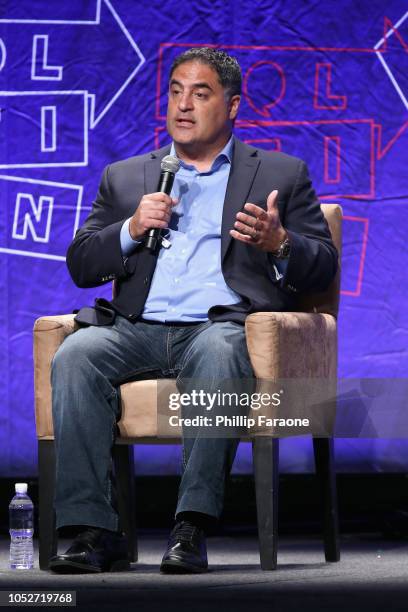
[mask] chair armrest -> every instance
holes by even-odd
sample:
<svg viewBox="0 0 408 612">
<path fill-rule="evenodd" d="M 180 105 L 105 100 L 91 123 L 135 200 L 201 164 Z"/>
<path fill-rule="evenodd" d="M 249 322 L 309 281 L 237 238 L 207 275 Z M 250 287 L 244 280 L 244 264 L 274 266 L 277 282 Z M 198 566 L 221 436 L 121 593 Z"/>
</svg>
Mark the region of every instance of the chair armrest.
<svg viewBox="0 0 408 612">
<path fill-rule="evenodd" d="M 75 331 L 78 327 L 74 320 L 74 314 L 62 315 L 41 317 L 35 321 L 33 333 L 34 382 L 35 413 L 37 438 L 47 438 L 53 436 L 51 393 L 50 372 L 50 368 L 53 357 L 59 347 L 67 336 Z"/>
<path fill-rule="evenodd" d="M 280 409 L 267 409 L 266 416 L 286 416 L 307 419 L 309 424 L 305 427 L 281 427 L 261 425 L 252 429 L 251 436 L 287 436 L 311 434 L 318 437 L 325 437 L 332 434 L 334 426 L 336 410 L 337 358 L 337 324 L 334 315 L 319 313 L 289 312 L 259 312 L 248 316 L 245 323 L 248 350 L 255 375 L 258 380 L 257 389 L 259 393 L 283 390 L 283 403 Z"/>
<path fill-rule="evenodd" d="M 296 312 L 258 312 L 248 316 L 245 323 L 247 346 L 252 366 L 256 377 L 261 379 L 320 378 L 337 378 L 337 325 L 335 317 L 329 314 Z"/>
</svg>

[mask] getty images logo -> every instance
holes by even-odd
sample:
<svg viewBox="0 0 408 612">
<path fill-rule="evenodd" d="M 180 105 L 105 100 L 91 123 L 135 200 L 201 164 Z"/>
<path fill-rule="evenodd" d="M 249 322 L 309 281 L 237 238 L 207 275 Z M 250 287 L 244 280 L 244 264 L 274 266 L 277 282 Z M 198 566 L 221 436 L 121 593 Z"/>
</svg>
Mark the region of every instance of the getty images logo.
<svg viewBox="0 0 408 612">
<path fill-rule="evenodd" d="M 277 407 L 281 405 L 281 397 L 283 390 L 272 393 L 247 393 L 223 392 L 219 389 L 215 392 L 211 393 L 203 390 L 197 390 L 193 389 L 190 393 L 171 393 L 169 396 L 169 409 L 175 411 L 183 407 L 200 407 L 210 412 L 215 407 L 229 407 L 238 406 L 251 408 L 254 410 L 258 410 L 263 407 Z"/>
</svg>

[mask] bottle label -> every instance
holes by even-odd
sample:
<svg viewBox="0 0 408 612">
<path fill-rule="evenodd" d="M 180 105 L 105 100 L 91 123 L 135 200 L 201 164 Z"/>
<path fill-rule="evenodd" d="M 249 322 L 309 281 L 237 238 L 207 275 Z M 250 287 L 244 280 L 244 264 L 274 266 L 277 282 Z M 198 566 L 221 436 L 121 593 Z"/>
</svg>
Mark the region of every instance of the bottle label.
<svg viewBox="0 0 408 612">
<path fill-rule="evenodd" d="M 11 509 L 9 515 L 9 521 L 10 529 L 15 530 L 22 530 L 33 529 L 33 512 L 31 508 L 21 509 L 16 510 Z"/>
</svg>

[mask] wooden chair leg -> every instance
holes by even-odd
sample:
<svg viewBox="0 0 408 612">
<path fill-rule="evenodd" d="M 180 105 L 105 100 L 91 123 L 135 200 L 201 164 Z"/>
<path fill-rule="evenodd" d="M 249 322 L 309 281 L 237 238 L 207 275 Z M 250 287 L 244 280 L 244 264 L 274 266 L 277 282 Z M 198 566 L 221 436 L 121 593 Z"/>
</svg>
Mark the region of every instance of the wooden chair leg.
<svg viewBox="0 0 408 612">
<path fill-rule="evenodd" d="M 279 456 L 279 439 L 270 437 L 259 436 L 254 438 L 252 444 L 256 499 L 258 532 L 260 551 L 261 570 L 275 570 L 277 566 L 278 513 Z"/>
<path fill-rule="evenodd" d="M 325 557 L 326 561 L 336 562 L 340 559 L 339 536 L 336 481 L 334 462 L 334 444 L 332 438 L 313 438 L 313 445 L 317 478 L 319 483 L 319 487 L 321 492 L 323 511 L 323 530 Z"/>
<path fill-rule="evenodd" d="M 55 479 L 55 445 L 54 440 L 38 440 L 38 462 L 39 484 L 39 565 L 41 570 L 47 570 L 49 566 L 49 559 L 57 553 L 57 542 L 56 523 L 54 507 Z"/>
<path fill-rule="evenodd" d="M 133 445 L 125 445 L 115 444 L 113 450 L 113 457 L 117 490 L 117 497 L 120 527 L 127 537 L 128 541 L 128 549 L 130 561 L 138 561 L 137 535 L 136 526 L 135 481 Z"/>
</svg>

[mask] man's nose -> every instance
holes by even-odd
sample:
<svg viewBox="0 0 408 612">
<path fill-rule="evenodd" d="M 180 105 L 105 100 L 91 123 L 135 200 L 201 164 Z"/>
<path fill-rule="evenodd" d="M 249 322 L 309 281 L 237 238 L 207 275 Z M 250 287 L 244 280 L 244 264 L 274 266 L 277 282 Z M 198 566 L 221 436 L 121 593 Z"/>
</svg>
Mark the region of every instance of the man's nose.
<svg viewBox="0 0 408 612">
<path fill-rule="evenodd" d="M 189 110 L 193 108 L 193 100 L 192 95 L 188 92 L 183 92 L 178 101 L 178 106 L 181 111 L 184 111 Z"/>
</svg>

